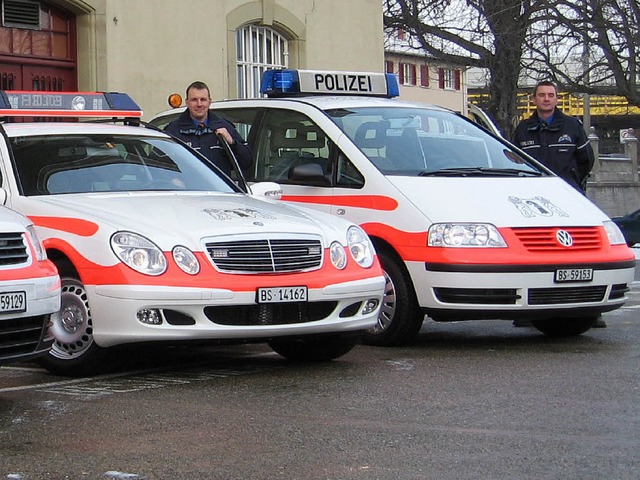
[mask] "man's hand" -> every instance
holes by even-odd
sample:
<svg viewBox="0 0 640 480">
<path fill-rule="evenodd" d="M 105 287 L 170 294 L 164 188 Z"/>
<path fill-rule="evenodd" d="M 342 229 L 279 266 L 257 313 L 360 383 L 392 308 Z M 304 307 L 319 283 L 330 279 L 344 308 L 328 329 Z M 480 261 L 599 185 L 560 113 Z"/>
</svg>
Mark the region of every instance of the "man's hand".
<svg viewBox="0 0 640 480">
<path fill-rule="evenodd" d="M 235 144 L 235 140 L 234 139 L 226 128 L 222 127 L 215 130 L 215 134 L 217 135 L 221 135 L 229 145 L 231 145 Z"/>
</svg>

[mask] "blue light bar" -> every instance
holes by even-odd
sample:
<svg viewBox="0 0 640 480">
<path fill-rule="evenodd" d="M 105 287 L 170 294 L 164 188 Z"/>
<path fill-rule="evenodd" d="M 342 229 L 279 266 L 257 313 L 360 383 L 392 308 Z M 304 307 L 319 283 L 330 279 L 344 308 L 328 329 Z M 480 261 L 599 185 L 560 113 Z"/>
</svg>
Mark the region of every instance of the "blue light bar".
<svg viewBox="0 0 640 480">
<path fill-rule="evenodd" d="M 300 95 L 350 95 L 384 97 L 390 98 L 399 96 L 399 87 L 395 75 L 391 74 L 360 72 L 340 72 L 282 69 L 278 70 L 268 69 L 263 74 L 260 92 L 270 97 L 284 97 Z"/>
<path fill-rule="evenodd" d="M 114 92 L 57 92 L 35 91 L 7 91 L 0 91 L 0 116 L 15 117 L 102 117 L 117 118 L 132 117 L 139 118 L 144 114 L 139 106 L 126 94 Z"/>
</svg>

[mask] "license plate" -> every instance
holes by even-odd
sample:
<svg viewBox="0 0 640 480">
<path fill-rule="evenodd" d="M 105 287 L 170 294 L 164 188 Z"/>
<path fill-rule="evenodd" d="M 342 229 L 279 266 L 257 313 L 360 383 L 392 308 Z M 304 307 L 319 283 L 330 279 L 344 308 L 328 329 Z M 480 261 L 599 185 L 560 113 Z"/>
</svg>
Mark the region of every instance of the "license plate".
<svg viewBox="0 0 640 480">
<path fill-rule="evenodd" d="M 26 294 L 24 291 L 19 291 L 17 292 L 12 292 L 0 293 L 0 312 L 4 313 L 9 312 L 22 312 L 26 311 L 27 307 Z"/>
<path fill-rule="evenodd" d="M 555 271 L 554 282 L 558 283 L 569 282 L 587 282 L 593 280 L 593 269 L 589 268 L 577 268 L 573 269 L 559 269 Z"/>
<path fill-rule="evenodd" d="M 295 302 L 303 302 L 307 301 L 307 286 L 296 286 L 294 287 L 282 287 L 258 288 L 257 293 L 257 303 L 272 303 Z"/>
</svg>

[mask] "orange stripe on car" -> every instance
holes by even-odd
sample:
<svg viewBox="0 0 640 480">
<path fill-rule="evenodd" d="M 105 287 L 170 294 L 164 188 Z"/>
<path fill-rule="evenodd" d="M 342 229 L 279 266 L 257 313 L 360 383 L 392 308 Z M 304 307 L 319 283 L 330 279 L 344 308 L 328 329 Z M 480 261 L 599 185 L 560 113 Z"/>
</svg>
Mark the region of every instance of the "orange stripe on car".
<svg viewBox="0 0 640 480">
<path fill-rule="evenodd" d="M 95 235 L 99 228 L 97 223 L 77 218 L 61 217 L 29 216 L 36 226 L 62 231 L 80 236 L 87 237 Z"/>
<path fill-rule="evenodd" d="M 282 200 L 295 202 L 332 205 L 337 206 L 344 206 L 386 211 L 392 211 L 398 209 L 398 202 L 393 198 L 380 195 L 338 195 L 334 196 L 322 195 L 315 196 L 295 195 L 283 195 Z"/>
</svg>

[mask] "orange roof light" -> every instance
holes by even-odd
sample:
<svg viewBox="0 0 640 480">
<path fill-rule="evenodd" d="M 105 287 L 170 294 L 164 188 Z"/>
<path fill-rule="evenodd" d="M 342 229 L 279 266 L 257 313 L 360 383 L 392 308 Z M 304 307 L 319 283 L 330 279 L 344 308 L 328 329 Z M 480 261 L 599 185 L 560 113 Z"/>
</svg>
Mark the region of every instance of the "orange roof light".
<svg viewBox="0 0 640 480">
<path fill-rule="evenodd" d="M 173 108 L 177 108 L 181 106 L 182 104 L 182 96 L 176 93 L 172 93 L 168 98 L 168 104 Z"/>
</svg>

